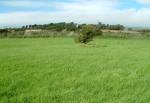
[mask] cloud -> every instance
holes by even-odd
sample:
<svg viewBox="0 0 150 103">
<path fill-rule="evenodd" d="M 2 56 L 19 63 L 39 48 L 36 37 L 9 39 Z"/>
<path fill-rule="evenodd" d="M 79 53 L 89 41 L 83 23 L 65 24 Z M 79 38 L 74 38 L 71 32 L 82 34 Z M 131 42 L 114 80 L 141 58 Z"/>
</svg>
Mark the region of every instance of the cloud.
<svg viewBox="0 0 150 103">
<path fill-rule="evenodd" d="M 0 24 L 7 25 L 16 25 L 33 24 L 38 23 L 38 24 L 54 22 L 65 22 L 63 21 L 69 22 L 73 21 L 79 23 L 96 23 L 100 21 L 107 23 L 116 24 L 120 23 L 129 26 L 142 26 L 142 25 L 146 26 L 150 26 L 149 21 L 150 23 L 150 9 L 146 8 L 145 9 L 137 10 L 133 9 L 123 10 L 115 10 L 110 13 L 106 13 L 92 14 L 93 15 L 86 13 L 88 14 L 80 13 L 74 13 L 58 12 L 54 13 L 46 12 L 45 13 L 41 12 L 22 12 L 10 13 L 6 13 L 0 14 Z"/>
<path fill-rule="evenodd" d="M 150 0 L 137 0 L 137 2 L 138 2 L 145 5 L 150 5 Z"/>
<path fill-rule="evenodd" d="M 6 6 L 17 7 L 33 7 L 31 8 L 40 7 L 49 7 L 53 6 L 51 2 L 47 2 L 37 1 L 29 0 L 31 1 L 27 0 L 21 0 L 23 1 L 19 0 L 21 1 L 15 0 L 9 1 L 5 0 L 7 1 L 1 1 L 0 3 Z"/>
<path fill-rule="evenodd" d="M 118 9 L 119 4 L 119 0 L 74 0 L 71 2 L 62 2 L 64 1 L 58 2 L 58 1 L 53 3 L 52 6 L 58 9 L 56 10 L 58 11 L 49 12 L 51 11 L 43 11 L 39 10 L 35 11 L 25 11 L 20 12 L 16 11 L 14 12 L 0 13 L 0 25 L 3 26 L 10 26 L 14 25 L 17 26 L 29 24 L 40 24 L 54 22 L 69 22 L 86 23 L 96 23 L 101 22 L 113 24 L 122 24 L 128 26 L 150 26 L 149 21 L 150 23 L 150 8 L 147 7 L 139 9 L 130 8 L 122 9 Z M 47 2 L 43 2 L 43 4 L 39 4 L 39 5 L 48 6 L 50 5 L 44 4 Z M 31 3 L 33 5 L 35 2 L 35 1 Z M 40 2 L 36 2 L 37 4 L 42 1 L 38 1 Z"/>
<path fill-rule="evenodd" d="M 85 12 L 83 13 L 88 12 L 93 13 L 102 12 L 102 11 L 104 12 L 108 10 L 112 9 L 116 7 L 118 3 L 117 0 L 79 0 L 81 1 L 77 0 L 75 1 L 77 2 L 67 3 L 61 3 L 59 4 L 59 8 L 60 8 L 65 11 L 76 12 Z"/>
</svg>

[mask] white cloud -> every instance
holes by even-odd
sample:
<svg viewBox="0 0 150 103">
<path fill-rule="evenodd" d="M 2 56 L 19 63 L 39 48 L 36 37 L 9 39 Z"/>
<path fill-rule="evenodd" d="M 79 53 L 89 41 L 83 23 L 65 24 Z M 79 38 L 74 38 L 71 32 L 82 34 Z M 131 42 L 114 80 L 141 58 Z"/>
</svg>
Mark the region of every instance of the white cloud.
<svg viewBox="0 0 150 103">
<path fill-rule="evenodd" d="M 150 5 L 150 0 L 137 0 L 139 3 L 147 5 Z"/>
<path fill-rule="evenodd" d="M 105 23 L 116 24 L 120 23 L 128 26 L 150 26 L 150 12 L 150 8 L 144 8 L 136 10 L 137 9 L 132 8 L 121 10 L 120 10 L 117 8 L 118 4 L 118 0 L 74 0 L 74 2 L 55 2 L 57 3 L 52 5 L 57 8 L 60 11 L 50 12 L 37 12 L 39 11 L 33 12 L 34 11 L 28 12 L 18 12 L 4 13 L 0 13 L 0 25 L 3 26 L 9 25 L 13 25 L 17 26 L 18 25 L 33 24 L 37 23 L 38 24 L 54 22 L 69 22 L 86 23 L 96 23 L 100 21 Z"/>
<path fill-rule="evenodd" d="M 29 0 L 31 1 L 27 0 L 21 0 L 23 1 L 19 0 L 21 1 L 15 0 L 9 1 L 5 0 L 7 1 L 1 1 L 0 3 L 7 6 L 16 7 L 34 7 L 32 8 L 37 7 L 50 7 L 53 5 L 49 2 L 35 1 Z"/>
<path fill-rule="evenodd" d="M 89 13 L 95 12 L 93 13 L 100 12 L 104 12 L 108 10 L 112 9 L 116 7 L 118 3 L 117 0 L 80 0 L 82 1 L 78 1 L 71 3 L 61 3 L 59 4 L 59 8 L 60 8 L 65 11 L 76 12 L 85 12 L 83 13 L 87 12 L 91 12 Z"/>
</svg>

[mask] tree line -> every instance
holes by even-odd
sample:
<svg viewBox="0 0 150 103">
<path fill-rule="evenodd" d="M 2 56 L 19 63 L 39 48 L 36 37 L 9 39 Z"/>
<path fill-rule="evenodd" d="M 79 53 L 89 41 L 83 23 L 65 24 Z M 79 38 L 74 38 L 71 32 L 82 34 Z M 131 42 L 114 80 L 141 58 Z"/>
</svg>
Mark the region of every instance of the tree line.
<svg viewBox="0 0 150 103">
<path fill-rule="evenodd" d="M 99 32 L 101 35 L 101 29 L 118 30 L 123 30 L 124 28 L 124 26 L 119 24 L 115 25 L 104 24 L 100 22 L 97 24 L 79 24 L 72 22 L 68 23 L 64 22 L 59 22 L 61 23 L 55 23 L 43 24 L 37 25 L 39 24 L 27 25 L 23 26 L 19 28 L 10 28 L 0 29 L 0 37 L 26 37 L 26 34 L 28 37 L 30 34 L 31 38 L 34 34 L 34 36 L 40 36 L 41 38 L 42 34 L 44 34 L 49 37 L 49 35 L 50 37 L 52 33 L 53 35 L 58 34 L 54 32 L 58 32 L 60 34 L 62 34 L 62 32 L 67 34 L 69 32 L 80 33 L 78 32 L 85 31 L 92 32 L 94 31 L 90 31 L 90 29 L 95 31 L 94 32 L 94 33 Z M 35 30 L 36 31 L 38 29 L 42 31 L 43 32 L 35 32 L 31 30 Z M 30 30 L 32 31 L 27 35 L 27 34 L 26 30 Z M 81 34 L 80 37 L 82 36 Z M 85 34 L 84 32 L 83 34 Z"/>
<path fill-rule="evenodd" d="M 89 25 L 87 24 L 78 24 L 73 22 L 69 23 L 62 22 L 60 23 L 52 23 L 40 25 L 37 24 L 31 25 L 22 26 L 22 29 L 44 29 L 49 30 L 60 31 L 64 30 L 71 31 L 75 31 L 82 28 L 82 26 Z M 100 22 L 97 24 L 90 24 L 97 27 L 100 29 L 104 29 L 115 30 L 124 30 L 125 27 L 123 25 L 119 24 L 116 25 L 104 24 Z"/>
</svg>

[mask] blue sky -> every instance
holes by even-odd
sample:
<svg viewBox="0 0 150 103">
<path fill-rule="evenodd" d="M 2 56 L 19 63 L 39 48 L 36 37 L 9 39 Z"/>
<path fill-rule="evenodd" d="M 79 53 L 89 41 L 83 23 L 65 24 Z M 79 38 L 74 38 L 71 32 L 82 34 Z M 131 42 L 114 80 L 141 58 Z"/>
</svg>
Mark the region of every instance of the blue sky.
<svg viewBox="0 0 150 103">
<path fill-rule="evenodd" d="M 0 3 L 0 25 L 1 27 L 10 26 L 19 26 L 29 24 L 36 24 L 34 23 L 40 24 L 54 22 L 68 22 L 87 23 L 96 23 L 101 21 L 101 22 L 113 24 L 117 24 L 119 23 L 128 26 L 140 26 L 149 27 L 150 25 L 150 0 L 1 0 Z"/>
</svg>

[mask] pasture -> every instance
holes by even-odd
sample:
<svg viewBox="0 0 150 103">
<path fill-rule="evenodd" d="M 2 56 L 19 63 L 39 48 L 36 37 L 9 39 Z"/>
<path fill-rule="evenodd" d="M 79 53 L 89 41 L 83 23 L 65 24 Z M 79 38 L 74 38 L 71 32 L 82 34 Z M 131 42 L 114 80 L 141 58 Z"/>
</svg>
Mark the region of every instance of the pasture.
<svg viewBox="0 0 150 103">
<path fill-rule="evenodd" d="M 0 39 L 0 103 L 148 103 L 150 99 L 150 39 L 134 39 L 100 38 L 95 39 L 94 41 L 87 45 L 76 44 L 73 40 L 73 38 L 30 38 L 22 39 L 12 38 L 6 39 Z"/>
</svg>

